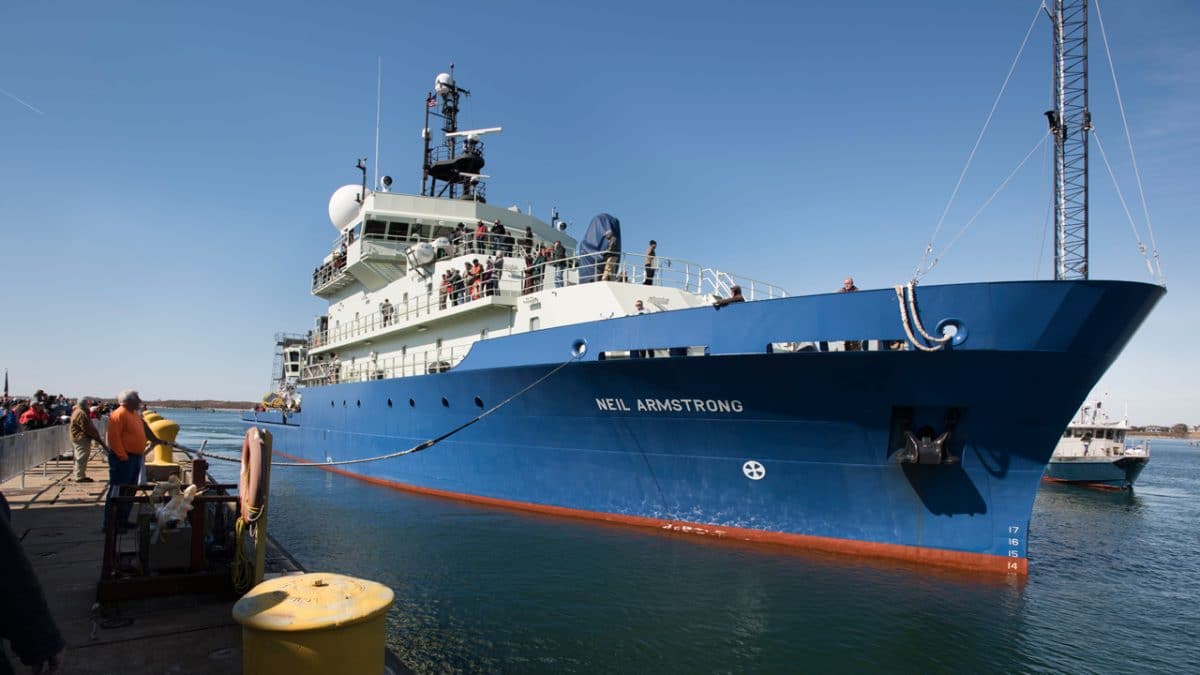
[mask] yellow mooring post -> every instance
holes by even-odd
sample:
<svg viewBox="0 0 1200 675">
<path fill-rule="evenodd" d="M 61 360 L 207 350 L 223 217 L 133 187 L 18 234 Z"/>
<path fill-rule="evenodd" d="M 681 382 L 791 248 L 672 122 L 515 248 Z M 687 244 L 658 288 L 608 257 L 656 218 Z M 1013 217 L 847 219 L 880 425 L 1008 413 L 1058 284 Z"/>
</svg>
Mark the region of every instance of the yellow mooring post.
<svg viewBox="0 0 1200 675">
<path fill-rule="evenodd" d="M 233 608 L 233 618 L 242 625 L 243 672 L 247 675 L 283 673 L 287 675 L 321 675 L 329 673 L 380 674 L 384 672 L 385 648 L 385 616 L 395 597 L 391 589 L 376 582 L 336 574 L 310 573 L 304 575 L 280 577 L 259 584 L 238 601 Z"/>
<path fill-rule="evenodd" d="M 173 460 L 173 449 L 170 445 L 160 444 L 155 446 L 152 457 L 145 463 L 146 477 L 148 481 L 155 482 L 167 480 L 171 475 L 178 475 L 182 480 L 182 467 Z M 153 412 L 146 412 L 143 416 L 154 435 L 161 440 L 174 443 L 180 429 L 178 424 Z"/>
</svg>

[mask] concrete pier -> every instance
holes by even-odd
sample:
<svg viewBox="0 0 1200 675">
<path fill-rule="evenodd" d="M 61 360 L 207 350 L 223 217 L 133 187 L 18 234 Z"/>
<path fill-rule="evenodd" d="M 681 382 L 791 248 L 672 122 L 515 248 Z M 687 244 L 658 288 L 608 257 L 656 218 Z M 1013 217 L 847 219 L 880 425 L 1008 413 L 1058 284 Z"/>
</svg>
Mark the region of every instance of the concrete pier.
<svg viewBox="0 0 1200 675">
<path fill-rule="evenodd" d="M 55 460 L 27 472 L 23 478 L 12 478 L 0 486 L 12 509 L 12 524 L 38 576 L 56 622 L 67 644 L 64 673 L 129 674 L 139 673 L 209 673 L 225 675 L 242 672 L 241 630 L 231 617 L 233 598 L 196 595 L 115 602 L 101 607 L 95 601 L 104 549 L 104 536 L 101 530 L 108 471 L 102 459 L 93 458 L 87 473 L 95 482 L 78 484 L 70 480 L 73 463 L 68 459 Z M 303 571 L 283 550 L 274 544 L 267 555 L 268 576 Z M 118 541 L 119 550 L 131 550 L 136 544 L 134 535 L 124 533 Z M 19 673 L 22 667 L 10 653 L 9 658 Z"/>
</svg>

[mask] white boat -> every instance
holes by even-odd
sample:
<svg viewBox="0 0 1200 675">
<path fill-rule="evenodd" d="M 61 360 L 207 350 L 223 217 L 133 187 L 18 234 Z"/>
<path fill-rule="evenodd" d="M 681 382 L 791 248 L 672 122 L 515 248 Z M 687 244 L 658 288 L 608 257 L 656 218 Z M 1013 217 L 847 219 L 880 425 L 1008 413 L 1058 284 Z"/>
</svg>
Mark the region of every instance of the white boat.
<svg viewBox="0 0 1200 675">
<path fill-rule="evenodd" d="M 1127 417 L 1114 421 L 1104 412 L 1101 401 L 1084 405 L 1060 438 L 1045 472 L 1045 477 L 1050 481 L 1122 489 L 1130 489 L 1149 460 L 1150 454 L 1148 440 L 1134 445 L 1127 440 L 1130 430 Z"/>
</svg>

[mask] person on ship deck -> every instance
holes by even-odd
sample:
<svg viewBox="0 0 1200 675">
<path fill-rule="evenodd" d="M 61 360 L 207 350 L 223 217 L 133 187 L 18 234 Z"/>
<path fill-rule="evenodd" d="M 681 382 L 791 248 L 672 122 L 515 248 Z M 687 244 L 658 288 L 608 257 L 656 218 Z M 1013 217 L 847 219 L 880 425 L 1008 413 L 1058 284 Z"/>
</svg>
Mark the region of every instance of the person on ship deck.
<svg viewBox="0 0 1200 675">
<path fill-rule="evenodd" d="M 620 256 L 619 246 L 615 235 L 611 230 L 605 233 L 606 242 L 603 257 L 603 270 L 601 280 L 606 281 L 615 280 Z"/>
<path fill-rule="evenodd" d="M 498 253 L 511 253 L 511 244 L 507 243 L 507 231 L 500 220 L 496 219 L 493 224 L 491 231 L 493 246 Z"/>
<path fill-rule="evenodd" d="M 860 290 L 856 286 L 852 277 L 845 277 L 842 287 L 838 291 L 839 293 L 856 292 Z M 863 348 L 863 342 L 859 340 L 845 340 L 844 345 L 846 351 L 861 351 Z"/>
<path fill-rule="evenodd" d="M 483 295 L 482 278 L 484 270 L 477 257 L 468 265 L 470 293 L 472 300 L 480 299 Z"/>
<path fill-rule="evenodd" d="M 379 306 L 379 310 L 381 315 L 381 324 L 386 327 L 392 323 L 393 315 L 393 307 L 390 302 L 390 299 L 386 298 Z"/>
<path fill-rule="evenodd" d="M 657 244 L 655 240 L 650 240 L 645 254 L 644 271 L 644 285 L 654 285 L 654 278 L 657 268 L 657 259 L 656 248 Z"/>
<path fill-rule="evenodd" d="M 734 285 L 730 287 L 731 296 L 726 298 L 720 298 L 714 302 L 714 307 L 718 309 L 730 304 L 744 302 L 745 300 L 742 294 L 742 291 L 739 285 Z"/>
</svg>

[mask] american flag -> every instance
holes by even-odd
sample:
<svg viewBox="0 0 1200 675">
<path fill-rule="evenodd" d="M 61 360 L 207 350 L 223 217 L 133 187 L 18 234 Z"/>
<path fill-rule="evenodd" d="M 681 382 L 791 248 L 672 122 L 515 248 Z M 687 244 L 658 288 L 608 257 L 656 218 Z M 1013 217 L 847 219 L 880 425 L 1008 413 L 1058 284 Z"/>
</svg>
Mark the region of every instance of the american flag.
<svg viewBox="0 0 1200 675">
<path fill-rule="evenodd" d="M 436 107 L 436 96 L 430 93 L 427 99 L 427 107 L 432 108 Z"/>
</svg>

